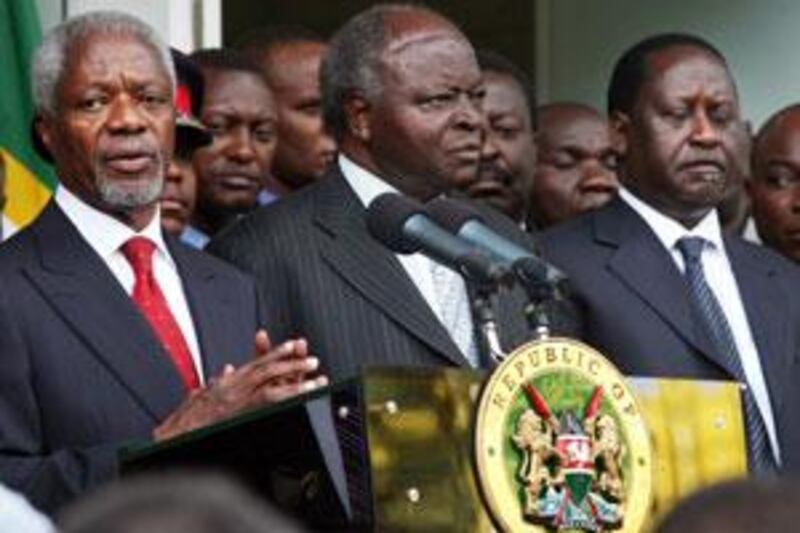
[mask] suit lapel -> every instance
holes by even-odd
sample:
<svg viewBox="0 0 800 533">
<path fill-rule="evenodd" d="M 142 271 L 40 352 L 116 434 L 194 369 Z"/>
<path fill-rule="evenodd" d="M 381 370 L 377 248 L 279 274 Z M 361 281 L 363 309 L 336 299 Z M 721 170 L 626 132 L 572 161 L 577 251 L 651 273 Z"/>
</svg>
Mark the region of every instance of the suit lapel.
<svg viewBox="0 0 800 533">
<path fill-rule="evenodd" d="M 636 294 L 664 320 L 688 344 L 692 346 L 711 362 L 730 374 L 727 362 L 716 353 L 711 342 L 693 317 L 687 287 L 673 260 L 644 221 L 618 197 L 608 207 L 597 212 L 595 220 L 595 238 L 598 243 L 616 248 L 606 264 L 611 273 Z"/>
<path fill-rule="evenodd" d="M 320 250 L 323 258 L 330 267 L 385 314 L 440 355 L 454 363 L 461 365 L 465 364 L 465 359 L 403 268 L 397 258 L 369 235 L 364 220 L 365 210 L 338 170 L 329 177 L 320 191 L 315 207 L 315 223 L 319 229 Z"/>
<path fill-rule="evenodd" d="M 178 405 L 184 396 L 184 387 L 168 356 L 164 353 L 147 323 L 103 261 L 83 239 L 71 223 L 55 204 L 51 202 L 34 226 L 35 238 L 41 265 L 26 268 L 26 275 L 39 288 L 40 292 L 91 351 L 155 420 L 160 421 Z"/>
<path fill-rule="evenodd" d="M 726 246 L 732 265 L 762 368 L 767 384 L 776 418 L 781 409 L 784 396 L 782 388 L 787 381 L 786 376 L 790 375 L 792 356 L 787 344 L 791 334 L 791 324 L 783 317 L 792 316 L 784 303 L 786 296 L 781 290 L 781 285 L 777 282 L 779 274 L 769 264 L 759 260 L 747 248 L 744 244 L 735 239 L 726 239 Z"/>
<path fill-rule="evenodd" d="M 238 319 L 235 305 L 222 277 L 204 261 L 198 261 L 197 253 L 166 236 L 166 241 L 178 268 L 198 339 L 206 380 L 220 373 L 226 363 L 233 362 L 230 358 L 245 354 L 229 354 L 230 347 L 237 342 L 228 342 L 223 333 L 228 331 L 224 324 L 234 323 Z"/>
</svg>

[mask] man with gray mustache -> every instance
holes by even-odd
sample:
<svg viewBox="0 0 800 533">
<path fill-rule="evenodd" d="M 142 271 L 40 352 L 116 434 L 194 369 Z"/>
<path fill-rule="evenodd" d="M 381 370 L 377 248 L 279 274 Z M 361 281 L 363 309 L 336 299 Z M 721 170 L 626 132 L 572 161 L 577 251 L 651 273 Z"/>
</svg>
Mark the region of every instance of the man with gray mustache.
<svg viewBox="0 0 800 533">
<path fill-rule="evenodd" d="M 234 415 L 326 384 L 326 377 L 309 377 L 319 367 L 303 339 L 293 339 L 273 347 L 269 341 L 254 284 L 238 271 L 179 243 L 162 232 L 158 200 L 173 147 L 175 123 L 175 76 L 170 53 L 151 28 L 131 16 L 110 12 L 96 12 L 66 21 L 48 33 L 36 55 L 33 67 L 37 133 L 53 160 L 60 183 L 54 198 L 36 222 L 0 247 L 0 479 L 46 512 L 53 512 L 82 492 L 115 477 L 119 448 L 133 440 L 161 441 Z"/>
</svg>

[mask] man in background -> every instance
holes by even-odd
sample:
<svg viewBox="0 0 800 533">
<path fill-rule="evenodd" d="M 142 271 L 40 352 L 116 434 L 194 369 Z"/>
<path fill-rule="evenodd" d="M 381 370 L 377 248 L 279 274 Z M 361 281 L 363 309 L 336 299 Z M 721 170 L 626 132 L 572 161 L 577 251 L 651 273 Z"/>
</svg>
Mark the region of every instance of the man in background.
<svg viewBox="0 0 800 533">
<path fill-rule="evenodd" d="M 750 470 L 757 475 L 772 475 L 777 468 L 790 473 L 800 468 L 800 426 L 795 415 L 800 406 L 796 358 L 800 350 L 800 301 L 793 296 L 800 286 L 800 274 L 796 267 L 778 255 L 722 231 L 716 210 L 737 170 L 741 136 L 746 127 L 740 115 L 737 89 L 723 54 L 707 42 L 691 35 L 665 34 L 646 39 L 626 51 L 615 66 L 608 91 L 608 111 L 624 157 L 618 173 L 623 186 L 617 198 L 598 209 L 541 234 L 542 252 L 570 277 L 575 298 L 585 313 L 585 340 L 603 352 L 626 374 L 634 375 L 727 380 L 743 383 L 742 402 Z"/>
<path fill-rule="evenodd" d="M 478 180 L 465 189 L 469 196 L 502 212 L 523 228 L 529 216 L 529 200 L 537 156 L 534 138 L 536 126 L 534 87 L 525 73 L 503 56 L 490 51 L 479 51 L 476 58 L 483 73 L 486 94 L 483 100 L 483 109 L 486 119 L 486 128 L 480 160 Z"/>
<path fill-rule="evenodd" d="M 531 218 L 535 227 L 543 229 L 570 219 L 580 214 L 604 205 L 616 194 L 618 186 L 617 169 L 619 154 L 612 142 L 608 121 L 596 110 L 584 104 L 564 102 L 545 105 L 538 108 L 539 128 L 537 135 L 537 163 L 531 191 Z"/>
<path fill-rule="evenodd" d="M 195 151 L 193 161 L 198 180 L 198 198 L 191 225 L 191 238 L 186 242 L 198 248 L 203 248 L 211 237 L 240 217 L 256 208 L 258 197 L 268 178 L 277 142 L 277 117 L 274 99 L 259 67 L 241 53 L 234 50 L 197 50 L 190 57 L 203 71 L 205 85 L 201 121 L 213 137 L 212 143 Z"/>
<path fill-rule="evenodd" d="M 197 148 L 210 144 L 212 140 L 207 130 L 200 122 L 198 118 L 202 108 L 203 94 L 203 74 L 186 55 L 172 48 L 172 55 L 175 66 L 177 80 L 175 104 L 176 110 L 175 152 L 165 175 L 165 181 L 160 200 L 162 223 L 164 230 L 173 235 L 180 236 L 187 228 L 195 208 L 197 191 L 197 178 L 192 162 L 193 154 Z"/>
<path fill-rule="evenodd" d="M 281 26 L 262 29 L 236 45 L 260 66 L 273 94 L 278 118 L 278 143 L 261 203 L 284 195 L 321 179 L 334 161 L 336 147 L 333 139 L 323 128 L 319 79 L 319 68 L 327 46 L 325 41 L 309 30 L 301 27 Z"/>
<path fill-rule="evenodd" d="M 761 241 L 794 262 L 800 262 L 800 105 L 794 104 L 779 111 L 769 118 L 759 132 L 755 140 L 752 156 L 753 166 L 753 177 L 745 183 L 751 204 L 751 214 Z"/>
</svg>

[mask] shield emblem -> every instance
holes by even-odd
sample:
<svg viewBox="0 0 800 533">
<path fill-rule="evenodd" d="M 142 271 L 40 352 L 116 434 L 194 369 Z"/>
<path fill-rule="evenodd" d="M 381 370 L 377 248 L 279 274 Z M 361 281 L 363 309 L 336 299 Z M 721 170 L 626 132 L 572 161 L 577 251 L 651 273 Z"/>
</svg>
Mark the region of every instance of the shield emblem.
<svg viewBox="0 0 800 533">
<path fill-rule="evenodd" d="M 594 470 L 592 446 L 592 442 L 589 436 L 580 434 L 559 435 L 556 440 L 557 449 L 562 459 L 562 470 L 566 484 L 570 492 L 571 498 L 575 505 L 581 506 L 589 491 L 594 477 Z"/>
</svg>

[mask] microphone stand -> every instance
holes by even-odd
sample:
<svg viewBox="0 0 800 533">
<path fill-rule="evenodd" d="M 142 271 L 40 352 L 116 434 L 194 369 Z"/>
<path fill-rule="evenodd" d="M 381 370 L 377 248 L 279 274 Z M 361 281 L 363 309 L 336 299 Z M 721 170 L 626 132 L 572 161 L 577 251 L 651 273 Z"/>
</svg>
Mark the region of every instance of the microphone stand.
<svg viewBox="0 0 800 533">
<path fill-rule="evenodd" d="M 489 356 L 496 364 L 500 364 L 504 360 L 507 355 L 501 345 L 499 337 L 499 330 L 494 310 L 491 304 L 490 297 L 495 288 L 480 284 L 472 299 L 473 315 L 477 322 L 477 326 L 483 338 L 483 344 Z"/>
<path fill-rule="evenodd" d="M 474 293 L 470 295 L 474 319 L 483 339 L 483 347 L 495 364 L 500 364 L 507 355 L 501 345 L 499 337 L 499 328 L 491 300 L 491 295 L 497 292 L 502 285 L 508 285 L 514 280 L 509 269 L 494 264 L 491 269 L 473 269 L 470 261 L 461 261 L 460 270 L 463 276 L 471 281 L 475 288 Z"/>
<path fill-rule="evenodd" d="M 522 259 L 517 261 L 511 266 L 516 277 L 528 295 L 529 302 L 524 309 L 529 328 L 533 333 L 534 339 L 544 339 L 550 336 L 551 323 L 547 310 L 551 303 L 556 303 L 558 290 L 556 283 L 548 278 L 546 269 L 535 263 Z"/>
</svg>

